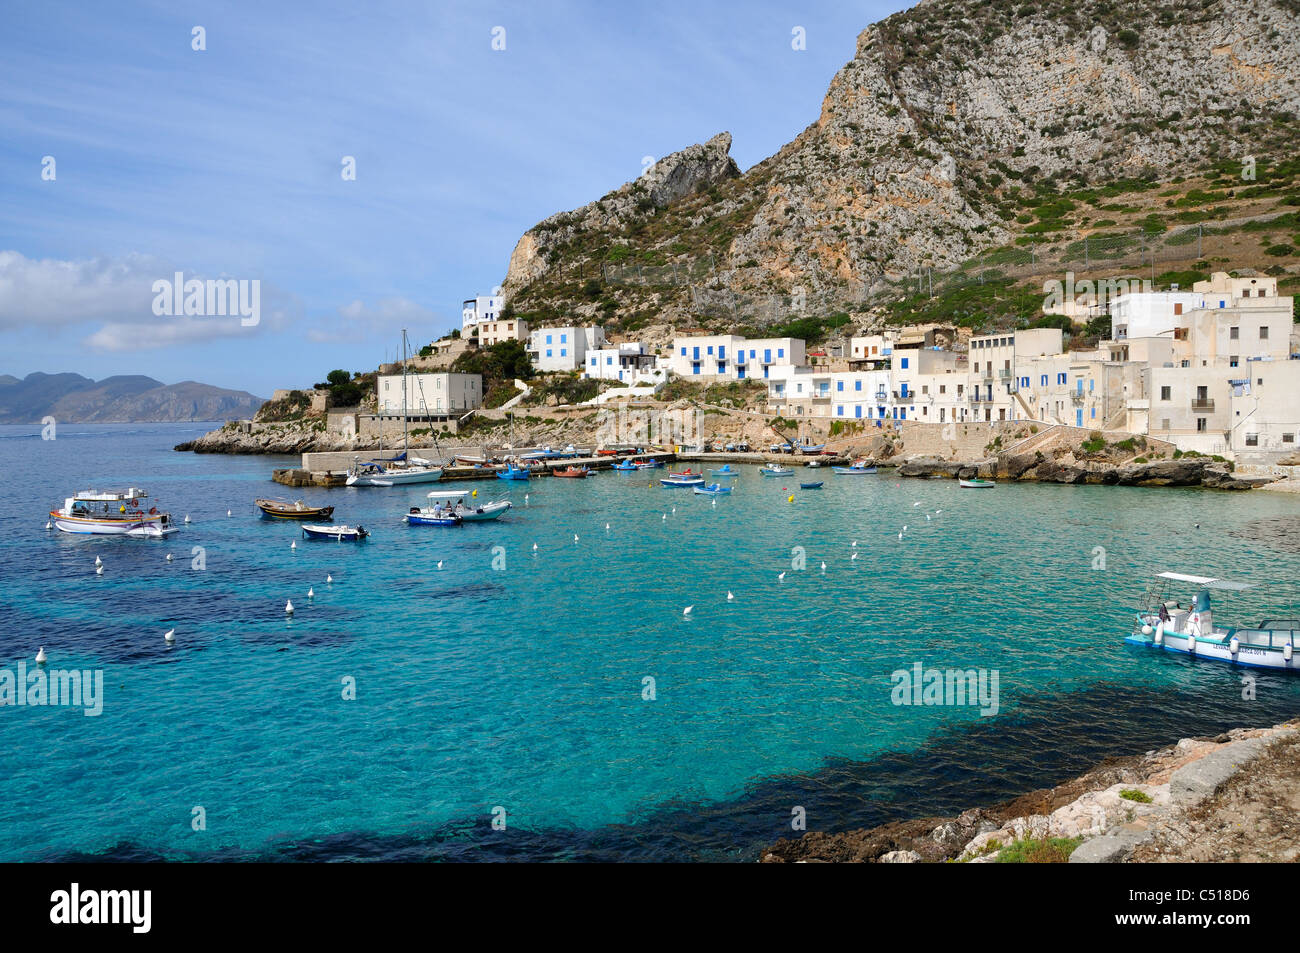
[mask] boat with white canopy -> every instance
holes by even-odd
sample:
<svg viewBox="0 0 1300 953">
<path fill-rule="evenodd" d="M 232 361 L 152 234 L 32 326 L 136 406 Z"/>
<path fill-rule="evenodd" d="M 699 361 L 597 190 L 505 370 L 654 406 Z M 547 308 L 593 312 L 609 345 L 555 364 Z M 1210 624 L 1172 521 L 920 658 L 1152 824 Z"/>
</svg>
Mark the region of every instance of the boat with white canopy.
<svg viewBox="0 0 1300 953">
<path fill-rule="evenodd" d="M 473 490 L 432 491 L 427 496 L 434 504 L 428 508 L 412 507 L 406 516 L 407 522 L 412 525 L 451 525 L 446 522 L 450 517 L 459 522 L 472 522 L 494 520 L 505 514 L 513 505 L 507 500 L 499 500 L 479 504 L 472 497 Z"/>
<path fill-rule="evenodd" d="M 1219 624 L 1214 617 L 1211 593 L 1238 592 L 1254 588 L 1253 584 L 1213 577 L 1163 571 L 1157 575 L 1144 595 L 1133 633 L 1124 641 L 1128 644 L 1177 652 L 1209 660 L 1244 666 L 1295 671 L 1295 644 L 1300 635 L 1300 617 L 1265 618 L 1256 626 L 1236 626 Z M 1176 596 L 1179 588 L 1192 590 L 1195 594 L 1184 604 Z"/>
</svg>

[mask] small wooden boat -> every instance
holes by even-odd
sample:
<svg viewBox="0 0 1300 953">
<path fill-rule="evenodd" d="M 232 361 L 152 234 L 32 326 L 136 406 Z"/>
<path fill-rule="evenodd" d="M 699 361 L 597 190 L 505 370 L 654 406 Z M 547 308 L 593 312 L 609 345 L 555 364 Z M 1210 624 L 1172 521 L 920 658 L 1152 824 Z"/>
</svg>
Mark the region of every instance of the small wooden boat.
<svg viewBox="0 0 1300 953">
<path fill-rule="evenodd" d="M 800 489 L 810 490 L 821 489 L 824 484 L 821 480 L 816 482 L 800 482 Z"/>
<path fill-rule="evenodd" d="M 700 486 L 696 486 L 693 491 L 695 494 L 708 495 L 720 495 L 729 494 L 732 490 L 732 486 L 726 486 L 716 483 Z"/>
<path fill-rule="evenodd" d="M 664 487 L 676 488 L 695 487 L 701 486 L 705 483 L 703 475 L 675 474 L 670 474 L 667 478 L 659 480 Z"/>
<path fill-rule="evenodd" d="M 820 444 L 816 445 L 796 445 L 799 452 L 804 455 L 816 455 L 822 453 L 826 448 L 826 444 Z"/>
<path fill-rule="evenodd" d="M 590 470 L 586 467 L 570 467 L 553 471 L 552 476 L 559 478 L 565 478 L 582 479 L 588 476 Z"/>
<path fill-rule="evenodd" d="M 730 478 L 738 475 L 739 471 L 732 468 L 730 464 L 724 464 L 721 468 L 710 470 L 715 478 Z"/>
<path fill-rule="evenodd" d="M 329 539 L 337 541 L 350 541 L 359 542 L 368 537 L 369 533 L 361 526 L 352 527 L 345 525 L 309 524 L 302 524 L 303 536 L 309 539 Z"/>
<path fill-rule="evenodd" d="M 977 478 L 973 479 L 959 479 L 960 488 L 967 488 L 980 489 L 991 488 L 996 485 L 994 481 Z"/>
<path fill-rule="evenodd" d="M 832 469 L 835 474 L 844 475 L 864 475 L 875 474 L 878 467 L 855 464 L 849 467 L 837 466 L 833 466 Z"/>
<path fill-rule="evenodd" d="M 661 468 L 665 465 L 661 461 L 655 460 L 633 460 L 634 466 L 638 469 L 646 469 Z"/>
<path fill-rule="evenodd" d="M 788 476 L 794 473 L 793 469 L 782 466 L 778 464 L 770 464 L 759 468 L 759 473 L 764 476 Z"/>
<path fill-rule="evenodd" d="M 294 520 L 309 519 L 328 520 L 332 518 L 334 506 L 310 506 L 299 500 L 292 502 L 263 498 L 255 499 L 255 504 L 261 511 L 263 515 L 269 518 Z"/>
</svg>

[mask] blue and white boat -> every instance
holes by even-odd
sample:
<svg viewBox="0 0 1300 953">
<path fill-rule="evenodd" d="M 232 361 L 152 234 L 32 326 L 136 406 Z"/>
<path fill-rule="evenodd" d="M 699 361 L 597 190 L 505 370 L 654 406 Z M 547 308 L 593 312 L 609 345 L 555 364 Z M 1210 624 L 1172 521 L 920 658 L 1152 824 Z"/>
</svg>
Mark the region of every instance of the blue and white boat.
<svg viewBox="0 0 1300 953">
<path fill-rule="evenodd" d="M 739 471 L 732 468 L 730 464 L 724 464 L 721 468 L 710 470 L 715 478 L 730 478 L 738 475 Z"/>
<path fill-rule="evenodd" d="M 641 468 L 631 461 L 625 459 L 612 465 L 610 469 L 621 472 L 634 472 Z"/>
<path fill-rule="evenodd" d="M 703 476 L 689 473 L 683 473 L 681 474 L 669 474 L 669 476 L 660 480 L 662 486 L 672 488 L 698 487 L 704 485 L 705 481 Z"/>
<path fill-rule="evenodd" d="M 869 466 L 862 462 L 858 461 L 847 467 L 841 466 L 833 466 L 832 469 L 835 474 L 844 475 L 867 475 L 877 473 L 877 467 L 873 465 Z"/>
<path fill-rule="evenodd" d="M 793 469 L 777 464 L 769 464 L 759 468 L 759 473 L 764 476 L 788 476 L 794 473 Z"/>
<path fill-rule="evenodd" d="M 718 495 L 729 494 L 732 490 L 732 486 L 727 486 L 717 483 L 713 483 L 702 486 L 696 486 L 693 491 L 695 494 L 708 495 Z"/>
<path fill-rule="evenodd" d="M 1213 617 L 1210 591 L 1240 591 L 1254 587 L 1250 584 L 1210 577 L 1164 572 L 1158 574 L 1143 599 L 1143 608 L 1138 612 L 1134 632 L 1125 640 L 1127 644 L 1176 652 L 1200 658 L 1234 665 L 1296 671 L 1295 646 L 1300 634 L 1300 618 L 1266 618 L 1255 627 L 1217 626 Z M 1185 606 L 1176 599 L 1167 599 L 1172 583 L 1188 584 L 1196 589 L 1195 597 Z"/>
<path fill-rule="evenodd" d="M 824 485 L 824 481 L 818 481 L 814 482 L 800 482 L 800 489 L 810 490 L 821 489 Z"/>
<path fill-rule="evenodd" d="M 497 471 L 497 478 L 504 480 L 527 480 L 531 478 L 532 471 L 526 467 L 521 467 L 517 466 L 513 463 L 509 463 L 504 470 Z"/>
</svg>

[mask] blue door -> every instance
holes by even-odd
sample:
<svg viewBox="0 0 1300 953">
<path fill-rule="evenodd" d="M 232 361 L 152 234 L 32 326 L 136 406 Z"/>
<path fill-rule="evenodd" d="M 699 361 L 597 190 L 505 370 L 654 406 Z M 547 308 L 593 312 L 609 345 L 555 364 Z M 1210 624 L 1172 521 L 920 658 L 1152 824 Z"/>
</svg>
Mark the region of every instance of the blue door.
<svg viewBox="0 0 1300 953">
<path fill-rule="evenodd" d="M 1078 409 L 1080 410 L 1076 410 L 1076 427 L 1082 427 L 1083 423 L 1083 409 Z"/>
</svg>

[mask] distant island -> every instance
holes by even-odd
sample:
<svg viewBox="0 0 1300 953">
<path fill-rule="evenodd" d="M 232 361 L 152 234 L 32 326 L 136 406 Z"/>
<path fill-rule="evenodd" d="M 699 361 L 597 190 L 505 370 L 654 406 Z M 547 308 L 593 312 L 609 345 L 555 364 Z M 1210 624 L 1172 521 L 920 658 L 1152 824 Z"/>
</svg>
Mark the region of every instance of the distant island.
<svg viewBox="0 0 1300 953">
<path fill-rule="evenodd" d="M 251 417 L 265 401 L 249 392 L 231 390 L 191 381 L 167 385 L 144 375 L 118 375 L 98 381 L 73 373 L 48 374 L 37 372 L 20 379 L 11 375 L 0 375 L 0 424 L 31 424 L 51 416 L 58 422 L 103 423 L 199 421 Z"/>
</svg>

